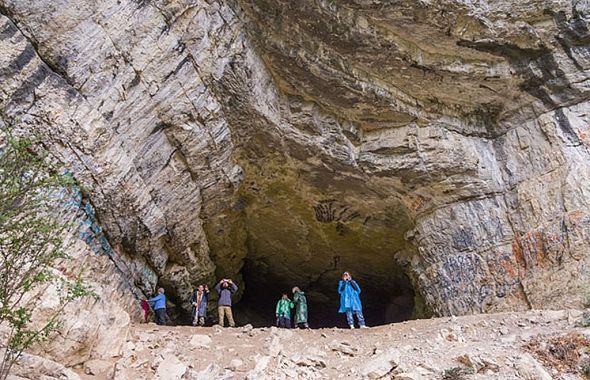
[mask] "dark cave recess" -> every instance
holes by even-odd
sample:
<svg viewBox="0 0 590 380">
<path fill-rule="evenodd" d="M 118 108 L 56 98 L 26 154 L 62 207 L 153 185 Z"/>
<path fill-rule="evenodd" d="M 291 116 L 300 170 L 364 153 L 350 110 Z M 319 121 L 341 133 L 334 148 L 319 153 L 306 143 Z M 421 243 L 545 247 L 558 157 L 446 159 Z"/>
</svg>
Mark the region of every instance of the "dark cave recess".
<svg viewBox="0 0 590 380">
<path fill-rule="evenodd" d="M 338 314 L 339 302 L 339 295 L 337 289 L 341 271 L 337 270 L 324 273 L 320 280 L 306 286 L 307 278 L 285 280 L 272 275 L 261 275 L 256 262 L 247 261 L 242 271 L 245 283 L 245 291 L 243 297 L 235 306 L 235 314 L 237 321 L 241 324 L 249 323 L 256 327 L 272 326 L 276 323 L 275 316 L 275 307 L 283 292 L 287 292 L 292 300 L 292 286 L 299 286 L 305 293 L 307 297 L 310 327 L 315 328 L 347 327 L 345 314 Z M 352 273 L 354 278 L 359 284 L 362 290 L 360 297 L 363 304 L 363 310 L 367 325 L 372 326 L 398 322 L 422 316 L 418 314 L 415 306 L 417 297 L 409 279 L 401 269 L 394 265 L 389 276 L 375 276 L 370 273 Z"/>
</svg>

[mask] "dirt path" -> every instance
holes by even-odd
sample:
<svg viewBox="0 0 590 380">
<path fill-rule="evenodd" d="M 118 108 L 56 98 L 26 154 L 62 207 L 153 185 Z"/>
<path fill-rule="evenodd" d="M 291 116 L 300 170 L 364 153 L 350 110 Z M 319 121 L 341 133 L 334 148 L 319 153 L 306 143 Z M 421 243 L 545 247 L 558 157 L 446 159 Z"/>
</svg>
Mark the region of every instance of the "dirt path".
<svg viewBox="0 0 590 380">
<path fill-rule="evenodd" d="M 552 337 L 572 333 L 590 336 L 590 329 L 575 327 L 583 312 L 577 311 L 532 311 L 523 313 L 511 313 L 418 320 L 360 330 L 328 329 L 306 330 L 288 330 L 273 328 L 253 329 L 249 326 L 236 328 L 160 327 L 152 324 L 132 326 L 123 355 L 108 362 L 96 362 L 76 370 L 80 373 L 95 372 L 96 376 L 82 375 L 86 379 L 113 377 L 117 379 L 344 379 L 376 378 L 399 379 L 443 379 L 446 375 L 448 379 L 583 379 L 578 375 L 562 375 L 552 368 L 544 367 L 521 347 L 539 335 L 544 342 Z"/>
</svg>

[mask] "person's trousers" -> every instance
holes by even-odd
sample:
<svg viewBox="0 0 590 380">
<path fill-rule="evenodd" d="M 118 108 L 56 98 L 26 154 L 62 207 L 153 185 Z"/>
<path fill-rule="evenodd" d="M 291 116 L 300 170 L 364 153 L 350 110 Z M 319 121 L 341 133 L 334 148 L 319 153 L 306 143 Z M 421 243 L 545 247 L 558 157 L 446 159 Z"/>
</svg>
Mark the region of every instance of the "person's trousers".
<svg viewBox="0 0 590 380">
<path fill-rule="evenodd" d="M 158 309 L 154 310 L 156 318 L 156 324 L 161 325 L 165 325 L 166 323 L 166 309 L 164 308 L 160 308 L 162 309 Z"/>
<path fill-rule="evenodd" d="M 205 317 L 203 316 L 195 316 L 194 320 L 193 321 L 193 325 L 196 326 L 196 325 L 200 326 L 204 326 L 205 324 Z"/>
<path fill-rule="evenodd" d="M 228 321 L 230 327 L 235 327 L 235 323 L 233 317 L 231 306 L 218 306 L 218 309 L 219 323 L 221 326 L 225 326 L 225 317 L 227 316 Z"/>
<path fill-rule="evenodd" d="M 365 320 L 362 311 L 347 311 L 346 314 L 347 321 L 349 326 L 354 326 L 354 319 L 353 314 L 356 315 L 360 327 L 365 325 Z"/>
<path fill-rule="evenodd" d="M 279 327 L 284 328 L 291 328 L 291 323 L 290 318 L 283 317 L 279 317 Z"/>
</svg>

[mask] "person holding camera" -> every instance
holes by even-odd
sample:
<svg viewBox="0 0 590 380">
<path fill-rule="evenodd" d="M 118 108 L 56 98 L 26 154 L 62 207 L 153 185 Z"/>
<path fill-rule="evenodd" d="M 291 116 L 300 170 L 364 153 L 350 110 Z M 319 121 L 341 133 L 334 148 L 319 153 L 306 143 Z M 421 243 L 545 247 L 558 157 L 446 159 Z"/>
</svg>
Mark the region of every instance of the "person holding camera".
<svg viewBox="0 0 590 380">
<path fill-rule="evenodd" d="M 352 278 L 349 272 L 344 272 L 340 281 L 338 289 L 340 296 L 340 304 L 339 313 L 345 313 L 349 327 L 354 330 L 354 320 L 353 313 L 357 317 L 360 328 L 366 328 L 364 317 L 362 311 L 362 307 L 359 295 L 361 291 L 360 286 Z"/>
<path fill-rule="evenodd" d="M 231 279 L 222 279 L 216 286 L 215 288 L 219 295 L 218 306 L 219 323 L 223 328 L 225 325 L 225 318 L 227 315 L 228 322 L 230 327 L 235 327 L 235 323 L 233 317 L 231 306 L 232 306 L 232 301 L 231 297 L 238 289 Z"/>
<path fill-rule="evenodd" d="M 192 321 L 193 326 L 199 325 L 204 327 L 207 313 L 207 306 L 209 295 L 209 290 L 207 285 L 199 285 L 193 293 L 191 299 L 191 303 L 193 307 L 192 311 L 193 323 Z"/>
</svg>

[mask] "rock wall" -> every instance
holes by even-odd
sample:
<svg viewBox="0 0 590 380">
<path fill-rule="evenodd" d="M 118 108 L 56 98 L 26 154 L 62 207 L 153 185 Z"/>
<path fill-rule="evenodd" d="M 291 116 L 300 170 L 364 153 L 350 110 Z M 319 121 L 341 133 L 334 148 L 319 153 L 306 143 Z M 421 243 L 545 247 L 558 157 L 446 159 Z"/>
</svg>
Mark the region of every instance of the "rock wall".
<svg viewBox="0 0 590 380">
<path fill-rule="evenodd" d="M 367 285 L 366 294 L 388 294 L 388 284 L 404 287 L 433 313 L 443 315 L 532 308 L 571 307 L 580 305 L 590 262 L 590 104 L 590 56 L 587 1 L 546 0 L 475 2 L 469 0 L 419 1 L 206 1 L 202 0 L 36 1 L 0 0 L 1 110 L 21 126 L 39 131 L 82 183 L 112 248 L 119 254 L 132 284 L 148 292 L 158 283 L 169 288 L 173 300 L 185 306 L 193 284 L 231 275 L 244 286 L 241 276 L 247 269 L 254 280 L 308 287 L 314 300 L 334 303 L 333 288 L 341 270 L 350 269 Z"/>
</svg>

